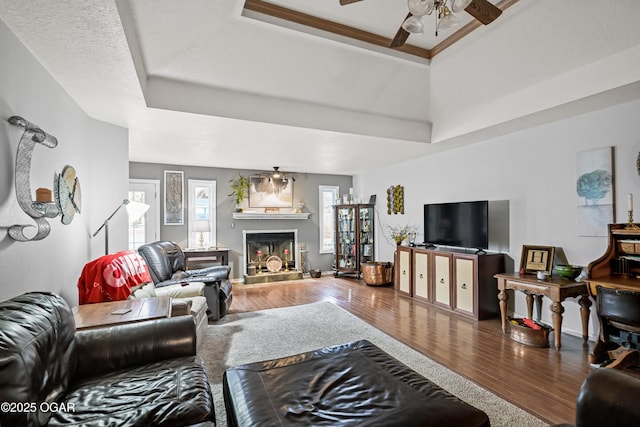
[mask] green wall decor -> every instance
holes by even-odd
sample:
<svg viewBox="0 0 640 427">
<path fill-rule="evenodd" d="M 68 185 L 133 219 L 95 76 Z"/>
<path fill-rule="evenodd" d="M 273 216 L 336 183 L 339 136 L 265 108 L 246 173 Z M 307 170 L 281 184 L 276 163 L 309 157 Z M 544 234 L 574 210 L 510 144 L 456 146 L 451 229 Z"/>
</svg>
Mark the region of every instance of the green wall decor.
<svg viewBox="0 0 640 427">
<path fill-rule="evenodd" d="M 387 192 L 387 212 L 389 215 L 394 214 L 404 214 L 404 187 L 399 185 L 388 187 Z"/>
</svg>

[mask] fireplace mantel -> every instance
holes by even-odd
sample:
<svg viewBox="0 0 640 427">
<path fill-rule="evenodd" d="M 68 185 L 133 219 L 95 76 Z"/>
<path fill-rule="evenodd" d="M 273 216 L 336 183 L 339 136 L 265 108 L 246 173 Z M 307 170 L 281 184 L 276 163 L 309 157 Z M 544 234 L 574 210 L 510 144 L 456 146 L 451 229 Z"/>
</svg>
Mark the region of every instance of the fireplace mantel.
<svg viewBox="0 0 640 427">
<path fill-rule="evenodd" d="M 310 213 L 306 212 L 301 213 L 289 212 L 284 213 L 276 212 L 272 213 L 254 212 L 233 212 L 233 219 L 246 219 L 250 220 L 261 219 L 280 219 L 303 220 L 309 218 Z"/>
</svg>

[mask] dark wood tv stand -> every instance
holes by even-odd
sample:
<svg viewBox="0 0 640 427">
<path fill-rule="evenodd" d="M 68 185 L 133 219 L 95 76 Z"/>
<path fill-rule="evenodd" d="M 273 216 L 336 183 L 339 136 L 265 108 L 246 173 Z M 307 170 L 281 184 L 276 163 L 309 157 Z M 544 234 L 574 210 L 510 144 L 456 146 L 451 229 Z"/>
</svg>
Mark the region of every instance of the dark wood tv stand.
<svg viewBox="0 0 640 427">
<path fill-rule="evenodd" d="M 497 253 L 477 254 L 463 250 L 419 247 L 398 246 L 395 259 L 396 270 L 395 279 L 395 288 L 399 293 L 477 320 L 498 317 L 500 312 L 497 297 L 497 282 L 494 275 L 505 271 L 505 259 L 504 254 Z"/>
</svg>

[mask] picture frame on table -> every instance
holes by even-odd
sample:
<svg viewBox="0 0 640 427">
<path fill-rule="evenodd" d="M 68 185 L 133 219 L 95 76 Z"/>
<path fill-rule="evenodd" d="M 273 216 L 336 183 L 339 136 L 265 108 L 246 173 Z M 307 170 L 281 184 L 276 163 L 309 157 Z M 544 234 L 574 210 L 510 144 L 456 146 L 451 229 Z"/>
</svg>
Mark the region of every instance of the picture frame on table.
<svg viewBox="0 0 640 427">
<path fill-rule="evenodd" d="M 184 173 L 181 171 L 176 171 L 164 170 L 164 225 L 184 225 Z"/>
<path fill-rule="evenodd" d="M 539 271 L 545 271 L 550 275 L 552 271 L 555 251 L 555 246 L 545 246 L 523 245 L 522 250 L 520 269 L 525 271 L 527 273 L 535 273 Z"/>
</svg>

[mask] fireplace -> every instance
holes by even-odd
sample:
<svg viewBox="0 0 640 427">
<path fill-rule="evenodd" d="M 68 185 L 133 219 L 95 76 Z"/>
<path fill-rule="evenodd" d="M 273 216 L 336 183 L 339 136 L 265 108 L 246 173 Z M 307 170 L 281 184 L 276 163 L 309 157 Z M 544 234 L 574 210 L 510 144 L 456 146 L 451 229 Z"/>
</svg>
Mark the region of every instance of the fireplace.
<svg viewBox="0 0 640 427">
<path fill-rule="evenodd" d="M 261 262 L 262 272 L 267 272 L 266 261 L 269 257 L 274 255 L 279 257 L 282 261 L 282 270 L 287 269 L 296 271 L 300 268 L 299 264 L 297 229 L 289 230 L 243 230 L 243 270 L 244 274 L 248 274 L 248 267 L 253 261 L 253 265 L 258 266 L 258 250 L 261 254 Z"/>
</svg>

